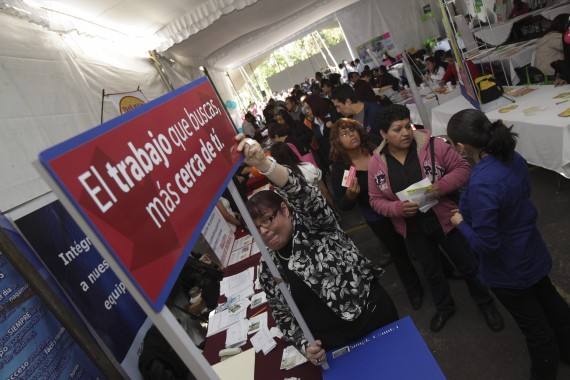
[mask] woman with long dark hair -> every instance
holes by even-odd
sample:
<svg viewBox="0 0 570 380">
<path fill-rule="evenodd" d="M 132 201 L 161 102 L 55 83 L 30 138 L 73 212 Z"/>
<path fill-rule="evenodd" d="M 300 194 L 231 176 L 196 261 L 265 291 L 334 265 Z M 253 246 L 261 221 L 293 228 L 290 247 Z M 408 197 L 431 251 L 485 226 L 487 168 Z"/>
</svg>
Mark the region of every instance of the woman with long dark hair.
<svg viewBox="0 0 570 380">
<path fill-rule="evenodd" d="M 270 146 L 271 156 L 276 159 L 276 162 L 289 168 L 293 171 L 301 175 L 306 179 L 308 183 L 318 188 L 326 199 L 328 205 L 335 213 L 335 217 L 340 221 L 340 216 L 336 210 L 333 199 L 323 179 L 322 172 L 319 168 L 309 162 L 303 162 L 296 154 L 286 142 L 276 142 Z"/>
<path fill-rule="evenodd" d="M 469 176 L 470 167 L 453 148 L 439 138 L 430 138 L 431 133 L 427 130 L 413 130 L 410 120 L 410 110 L 402 105 L 393 104 L 378 116 L 378 126 L 384 141 L 373 153 L 368 169 L 368 184 L 371 206 L 377 213 L 391 218 L 396 231 L 405 239 L 408 251 L 412 255 L 417 258 L 428 281 L 437 311 L 430 323 L 430 329 L 434 332 L 440 331 L 455 312 L 455 306 L 449 285 L 444 276 L 438 247 L 441 246 L 463 276 L 472 298 L 476 302 L 488 325 L 494 331 L 501 331 L 504 327 L 503 320 L 496 308 L 489 290 L 477 280 L 477 263 L 470 253 L 464 238 L 451 224 L 451 210 L 457 208 L 457 204 L 447 195 L 464 186 Z M 429 191 L 430 196 L 439 200 L 430 210 L 419 211 L 419 202 L 403 201 L 395 194 L 426 178 L 432 180 Z"/>
<path fill-rule="evenodd" d="M 570 308 L 547 277 L 552 267 L 552 261 L 547 247 L 536 226 L 537 212 L 530 198 L 531 187 L 527 163 L 516 151 L 516 134 L 500 121 L 491 122 L 482 112 L 471 109 L 458 112 L 448 122 L 447 133 L 457 150 L 471 162 L 473 167 L 469 181 L 460 201 L 459 210 L 451 219 L 452 224 L 462 233 L 479 262 L 479 277 L 482 283 L 489 286 L 515 320 L 525 336 L 531 359 L 531 379 L 556 380 L 559 358 L 570 365 Z"/>
<path fill-rule="evenodd" d="M 309 95 L 304 99 L 304 103 L 308 106 L 313 117 L 311 121 L 313 125 L 312 131 L 318 146 L 318 151 L 315 157 L 320 168 L 324 173 L 328 173 L 329 168 L 330 130 L 335 120 L 334 108 L 323 98 L 317 95 Z"/>
<path fill-rule="evenodd" d="M 298 143 L 303 145 L 305 148 L 301 149 L 304 151 L 309 148 L 312 138 L 312 131 L 302 122 L 294 119 L 287 111 L 283 109 L 279 109 L 275 115 L 275 121 L 279 124 L 286 125 L 289 131 L 289 136 L 293 137 Z"/>
</svg>

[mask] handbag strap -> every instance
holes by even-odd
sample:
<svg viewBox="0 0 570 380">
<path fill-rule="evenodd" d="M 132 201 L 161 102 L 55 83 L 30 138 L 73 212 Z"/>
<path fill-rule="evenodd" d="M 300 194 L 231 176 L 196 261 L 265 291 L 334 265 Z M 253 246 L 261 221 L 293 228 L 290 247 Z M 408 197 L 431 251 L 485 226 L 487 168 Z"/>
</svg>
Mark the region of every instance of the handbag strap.
<svg viewBox="0 0 570 380">
<path fill-rule="evenodd" d="M 435 138 L 434 136 L 430 136 L 430 156 L 431 160 L 432 176 L 432 184 L 435 183 L 436 176 L 435 169 L 435 161 L 434 144 Z"/>
</svg>

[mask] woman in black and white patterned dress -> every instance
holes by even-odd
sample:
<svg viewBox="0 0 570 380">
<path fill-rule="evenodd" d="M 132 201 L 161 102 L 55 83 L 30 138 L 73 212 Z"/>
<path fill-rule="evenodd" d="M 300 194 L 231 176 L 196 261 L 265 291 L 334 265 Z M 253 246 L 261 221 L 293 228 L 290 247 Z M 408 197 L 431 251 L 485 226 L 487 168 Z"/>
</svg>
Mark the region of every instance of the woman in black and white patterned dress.
<svg viewBox="0 0 570 380">
<path fill-rule="evenodd" d="M 339 226 L 332 211 L 317 188 L 308 184 L 302 176 L 279 164 L 270 157 L 266 157 L 260 145 L 253 140 L 238 135 L 238 151 L 244 152 L 246 164 L 255 167 L 271 181 L 277 191 L 259 191 L 247 203 L 247 207 L 279 271 L 309 328 L 317 340 L 316 345 L 310 347 L 268 268 L 264 262 L 259 278 L 268 298 L 274 318 L 287 340 L 291 341 L 315 364 L 322 364 L 326 350 L 345 345 L 377 329 L 398 319 L 398 314 L 392 300 L 377 280 L 384 271 L 361 255 L 354 243 Z"/>
</svg>

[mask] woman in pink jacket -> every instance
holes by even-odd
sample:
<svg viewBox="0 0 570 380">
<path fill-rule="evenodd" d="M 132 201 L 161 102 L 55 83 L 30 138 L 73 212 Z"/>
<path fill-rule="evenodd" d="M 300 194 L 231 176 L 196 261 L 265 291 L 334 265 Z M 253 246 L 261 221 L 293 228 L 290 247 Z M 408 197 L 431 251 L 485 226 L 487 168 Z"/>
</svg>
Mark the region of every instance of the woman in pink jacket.
<svg viewBox="0 0 570 380">
<path fill-rule="evenodd" d="M 405 238 L 409 253 L 419 261 L 428 282 L 437 311 L 430 323 L 430 329 L 435 332 L 440 331 L 455 312 L 455 307 L 446 278 L 443 273 L 438 251 L 438 244 L 442 247 L 465 279 L 471 296 L 478 305 L 489 327 L 494 331 L 500 331 L 505 327 L 502 318 L 498 312 L 488 289 L 477 280 L 477 263 L 475 258 L 470 252 L 463 237 L 451 224 L 452 210 L 458 207 L 447 195 L 465 185 L 470 175 L 470 166 L 460 155 L 441 139 L 437 138 L 430 140 L 430 131 L 420 130 L 414 131 L 410 119 L 410 113 L 408 107 L 393 104 L 379 116 L 378 125 L 384 141 L 374 152 L 369 164 L 368 173 L 370 204 L 376 212 L 390 218 L 397 232 Z M 418 203 L 400 200 L 395 194 L 427 177 L 434 182 L 429 193 L 430 197 L 437 198 L 438 203 L 428 210 L 420 211 Z M 434 144 L 433 155 L 435 159 L 435 181 L 433 181 L 431 143 Z"/>
</svg>

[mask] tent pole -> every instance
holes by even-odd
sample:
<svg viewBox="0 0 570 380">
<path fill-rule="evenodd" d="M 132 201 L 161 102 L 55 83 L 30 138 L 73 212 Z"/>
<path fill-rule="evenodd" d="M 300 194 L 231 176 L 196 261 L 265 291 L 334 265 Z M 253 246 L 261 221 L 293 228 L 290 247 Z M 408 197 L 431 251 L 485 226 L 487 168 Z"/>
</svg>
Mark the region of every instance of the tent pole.
<svg viewBox="0 0 570 380">
<path fill-rule="evenodd" d="M 330 66 L 330 64 L 320 45 L 319 41 L 314 35 L 314 33 L 312 33 L 310 34 L 314 42 L 322 56 L 324 60 L 326 66 Z"/>
<path fill-rule="evenodd" d="M 324 47 L 328 54 L 331 58 L 333 62 L 333 67 L 337 67 L 337 63 L 339 63 L 339 61 L 337 61 L 329 49 L 327 45 L 324 40 L 320 34 L 320 33 L 317 29 L 316 34 Z M 338 24 L 338 19 L 337 22 Z M 340 22 L 339 25 L 340 27 Z M 344 36 L 344 31 L 343 34 Z"/>
<path fill-rule="evenodd" d="M 247 89 L 250 94 L 251 97 L 257 102 L 259 102 L 260 101 L 257 95 L 252 91 L 251 86 L 247 77 L 244 73 L 243 70 L 243 69 L 240 65 L 239 70 L 240 74 L 241 74 Z"/>
<path fill-rule="evenodd" d="M 248 63 L 249 67 L 251 71 L 251 73 L 256 82 L 259 89 L 259 91 L 264 91 L 256 75 L 255 74 L 253 69 L 251 63 Z M 262 94 L 260 94 L 263 100 L 265 100 Z M 265 90 L 267 90 L 266 88 Z"/>
<path fill-rule="evenodd" d="M 100 121 L 102 125 L 103 124 L 103 120 L 104 104 L 105 93 L 105 89 L 102 89 L 101 109 Z"/>
<path fill-rule="evenodd" d="M 279 70 L 280 73 L 282 70 L 280 66 L 274 53 L 275 52 L 270 53 L 273 55 L 273 58 Z"/>
<path fill-rule="evenodd" d="M 261 97 L 260 89 L 256 88 L 252 83 L 252 81 L 250 77 L 243 67 L 241 66 L 240 65 L 241 72 L 242 70 L 242 75 L 244 75 L 247 79 L 248 83 L 252 89 L 253 89 L 257 96 L 255 97 L 258 99 L 263 99 L 262 95 Z"/>
<path fill-rule="evenodd" d="M 222 100 L 222 98 L 218 90 L 209 73 L 206 67 L 201 66 L 200 68 L 204 73 L 208 79 L 208 80 L 220 102 L 224 108 L 225 111 L 228 116 L 230 115 L 230 113 L 227 108 L 226 104 Z M 236 132 L 239 130 L 234 121 L 232 117 L 229 117 L 228 117 L 230 121 Z"/>
<path fill-rule="evenodd" d="M 311 55 L 309 50 L 308 50 L 304 40 L 303 43 L 303 49 L 304 49 L 307 56 L 307 58 L 314 72 L 318 71 L 316 70 L 311 59 Z"/>
<path fill-rule="evenodd" d="M 346 35 L 341 24 L 338 20 L 338 18 L 337 17 L 337 22 L 344 38 L 351 57 L 351 60 L 354 60 L 353 51 L 352 47 L 350 46 L 349 42 L 346 37 Z"/>
<path fill-rule="evenodd" d="M 173 91 L 174 87 L 169 79 L 166 75 L 163 67 L 161 62 L 160 61 L 157 53 L 156 50 L 153 50 L 148 52 L 150 57 L 149 58 L 153 63 L 158 73 L 166 87 L 168 91 L 169 92 Z"/>
<path fill-rule="evenodd" d="M 243 101 L 242 101 L 240 96 L 236 88 L 235 87 L 233 82 L 230 76 L 229 72 L 226 71 L 225 73 L 237 98 L 242 110 L 246 111 L 247 109 L 244 105 Z"/>
</svg>

